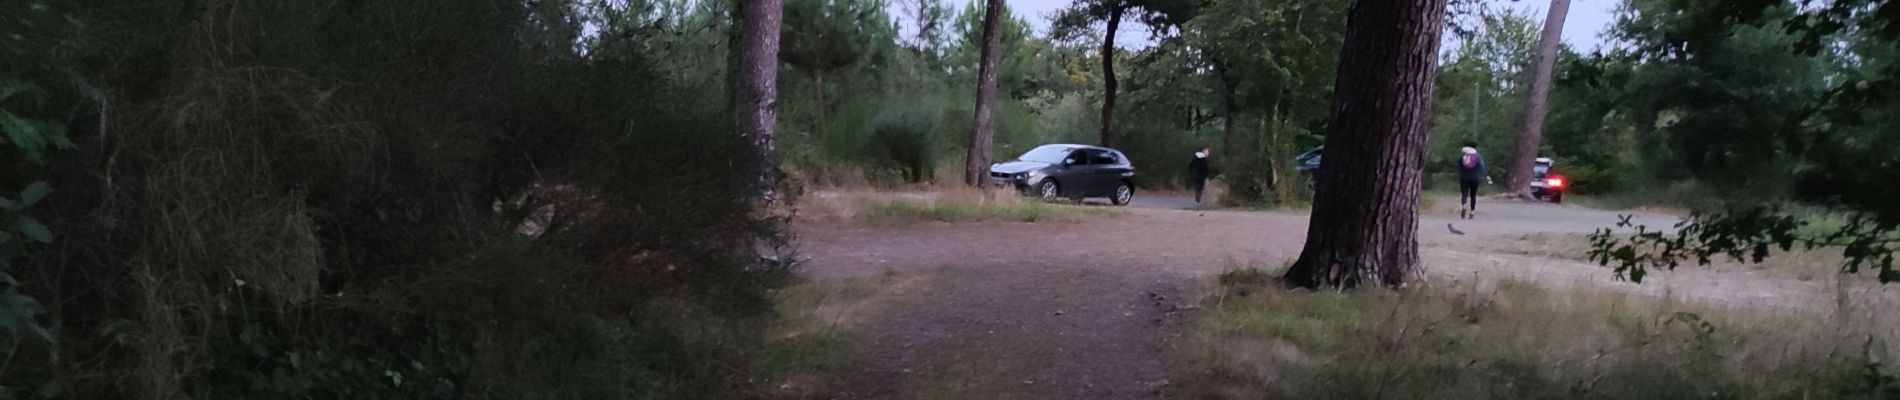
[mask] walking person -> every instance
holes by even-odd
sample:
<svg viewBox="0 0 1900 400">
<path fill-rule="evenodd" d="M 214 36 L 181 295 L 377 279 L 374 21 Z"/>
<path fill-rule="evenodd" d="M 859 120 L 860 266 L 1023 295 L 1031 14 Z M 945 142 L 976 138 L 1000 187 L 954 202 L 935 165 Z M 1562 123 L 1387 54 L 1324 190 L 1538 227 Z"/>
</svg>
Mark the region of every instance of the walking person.
<svg viewBox="0 0 1900 400">
<path fill-rule="evenodd" d="M 1460 215 L 1461 219 L 1475 218 L 1478 188 L 1482 184 L 1489 181 L 1488 171 L 1482 157 L 1476 148 L 1476 143 L 1472 141 L 1466 141 L 1461 151 L 1462 152 L 1459 163 L 1460 201 Z"/>
<path fill-rule="evenodd" d="M 1196 204 L 1201 204 L 1206 181 L 1210 176 L 1211 172 L 1208 159 L 1210 151 L 1209 147 L 1203 146 L 1194 154 L 1194 158 L 1189 162 L 1187 174 L 1188 184 L 1194 195 Z"/>
</svg>

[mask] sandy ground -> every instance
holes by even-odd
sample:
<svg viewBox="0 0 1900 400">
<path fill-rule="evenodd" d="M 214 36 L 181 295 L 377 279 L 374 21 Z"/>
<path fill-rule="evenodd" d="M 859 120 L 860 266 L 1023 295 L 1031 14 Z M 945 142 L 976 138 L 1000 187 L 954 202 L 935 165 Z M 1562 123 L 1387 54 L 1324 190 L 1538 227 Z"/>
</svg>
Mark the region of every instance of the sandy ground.
<svg viewBox="0 0 1900 400">
<path fill-rule="evenodd" d="M 902 227 L 870 226 L 838 222 L 801 224 L 797 228 L 807 273 L 819 280 L 899 274 L 917 279 L 894 302 L 851 332 L 858 352 L 840 390 L 820 397 L 851 399 L 1134 399 L 1159 397 L 1167 383 L 1167 351 L 1199 281 L 1240 265 L 1279 267 L 1298 255 L 1308 219 L 1300 213 L 1199 210 L 1190 198 L 1172 194 L 1145 194 L 1125 215 L 1073 223 L 920 224 Z M 1615 225 L 1621 213 L 1576 207 L 1502 200 L 1483 201 L 1477 220 L 1459 220 L 1448 198 L 1421 217 L 1421 247 L 1429 280 L 1516 278 L 1555 287 L 1594 285 L 1713 302 L 1762 307 L 1820 307 L 1832 300 L 1833 289 L 1827 284 L 1694 268 L 1654 275 L 1641 286 L 1614 281 L 1610 271 L 1574 256 L 1548 256 L 1521 249 L 1540 244 L 1525 237 L 1579 235 Z M 1672 226 L 1678 217 L 1636 213 L 1634 221 L 1654 227 Z M 1453 234 L 1448 224 L 1466 234 Z"/>
</svg>

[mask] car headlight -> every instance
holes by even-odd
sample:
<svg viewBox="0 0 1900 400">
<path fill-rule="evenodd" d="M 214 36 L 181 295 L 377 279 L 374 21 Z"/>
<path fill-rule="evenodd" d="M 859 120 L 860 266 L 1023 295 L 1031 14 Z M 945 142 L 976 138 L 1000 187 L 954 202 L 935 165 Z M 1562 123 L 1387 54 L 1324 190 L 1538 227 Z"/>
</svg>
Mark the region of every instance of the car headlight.
<svg viewBox="0 0 1900 400">
<path fill-rule="evenodd" d="M 1014 179 L 1019 180 L 1024 180 L 1029 178 L 1031 174 L 1029 173 L 1018 173 L 1014 175 Z"/>
</svg>

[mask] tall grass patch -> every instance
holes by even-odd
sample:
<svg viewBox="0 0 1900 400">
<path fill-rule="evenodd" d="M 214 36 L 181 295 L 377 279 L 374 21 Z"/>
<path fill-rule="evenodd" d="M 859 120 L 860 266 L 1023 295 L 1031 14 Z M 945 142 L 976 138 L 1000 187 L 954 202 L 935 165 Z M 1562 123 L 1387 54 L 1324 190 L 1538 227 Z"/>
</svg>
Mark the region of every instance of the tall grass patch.
<svg viewBox="0 0 1900 400">
<path fill-rule="evenodd" d="M 1878 308 L 1838 313 L 1732 309 L 1584 288 L 1555 293 L 1531 284 L 1508 280 L 1481 285 L 1453 281 L 1400 291 L 1318 292 L 1280 289 L 1276 283 L 1225 277 L 1188 329 L 1177 368 L 1180 396 L 1193 398 L 1430 399 L 1496 398 L 1631 399 L 1725 398 L 1730 399 L 1829 398 L 1876 399 L 1898 392 L 1891 363 L 1898 355 L 1888 344 L 1899 338 Z"/>
</svg>

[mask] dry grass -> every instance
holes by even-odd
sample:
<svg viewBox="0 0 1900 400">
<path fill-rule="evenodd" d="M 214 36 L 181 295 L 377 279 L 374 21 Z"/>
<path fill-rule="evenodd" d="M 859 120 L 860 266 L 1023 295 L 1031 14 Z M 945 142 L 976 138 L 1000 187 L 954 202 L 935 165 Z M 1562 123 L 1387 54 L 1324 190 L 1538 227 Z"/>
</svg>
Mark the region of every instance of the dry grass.
<svg viewBox="0 0 1900 400">
<path fill-rule="evenodd" d="M 1539 232 L 1498 238 L 1481 242 L 1477 245 L 1482 249 L 1500 253 L 1526 255 L 1531 256 L 1579 261 L 1588 261 L 1590 246 L 1588 235 L 1584 234 L 1545 232 Z"/>
<path fill-rule="evenodd" d="M 1900 394 L 1900 384 L 1876 381 L 1867 366 L 1900 357 L 1888 344 L 1900 341 L 1891 304 L 1864 304 L 1835 313 L 1784 313 L 1686 304 L 1669 299 L 1584 288 L 1555 292 L 1511 279 L 1482 285 L 1457 282 L 1402 291 L 1318 292 L 1283 290 L 1257 270 L 1229 272 L 1206 301 L 1207 310 L 1190 325 L 1179 354 L 1177 396 L 1190 398 L 1421 399 L 1516 398 L 1659 399 L 1704 398 L 1878 398 Z M 1889 379 L 1896 373 L 1889 367 L 1884 372 Z"/>
<path fill-rule="evenodd" d="M 762 373 L 772 385 L 764 391 L 776 398 L 818 398 L 836 389 L 842 368 L 850 361 L 853 353 L 847 334 L 859 325 L 903 301 L 905 295 L 915 293 L 927 283 L 927 276 L 887 273 L 876 277 L 834 280 L 813 280 L 778 290 L 773 296 L 779 318 L 767 333 L 769 341 L 757 362 Z"/>
<path fill-rule="evenodd" d="M 963 188 L 940 188 L 927 192 L 828 191 L 805 196 L 798 208 L 799 219 L 809 221 L 850 221 L 889 225 L 904 225 L 923 222 L 962 223 L 985 222 L 1075 222 L 1123 214 L 1120 210 L 1097 206 L 1048 203 L 1023 197 L 1012 191 Z"/>
<path fill-rule="evenodd" d="M 1797 250 L 1787 252 L 1776 252 L 1759 263 L 1741 263 L 1720 255 L 1713 257 L 1711 268 L 1719 272 L 1748 273 L 1774 279 L 1809 281 L 1828 279 L 1840 272 L 1844 260 L 1839 249 Z M 1587 234 L 1540 232 L 1498 238 L 1475 244 L 1478 248 L 1492 252 L 1585 262 L 1592 262 L 1589 257 L 1590 246 Z M 1692 259 L 1684 268 L 1705 268 L 1695 265 Z"/>
</svg>

